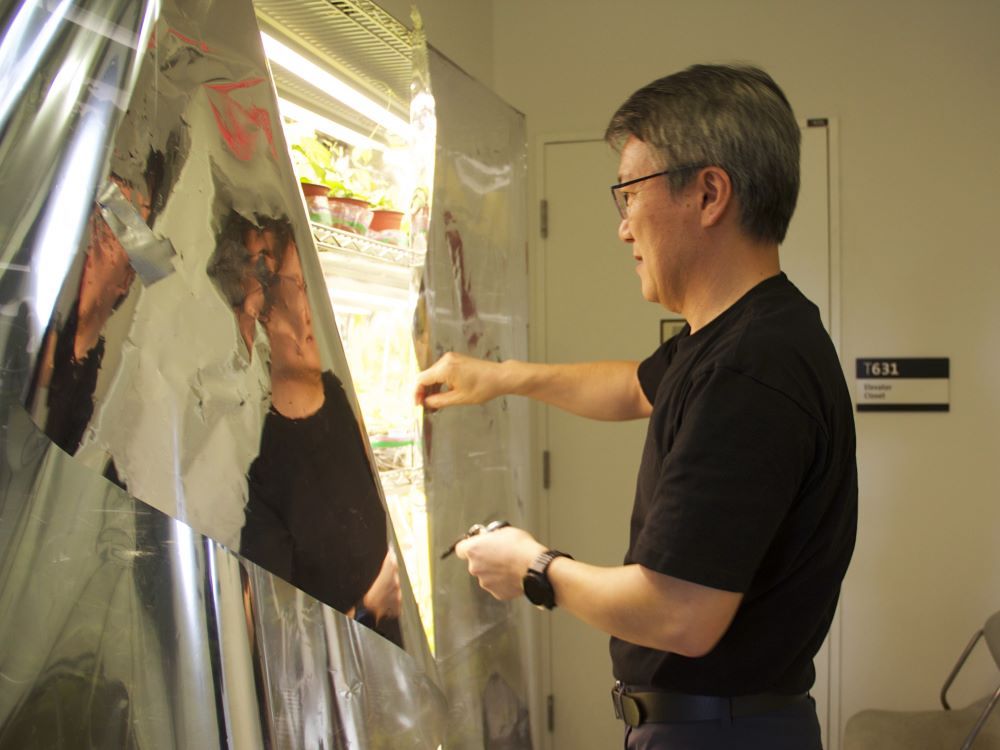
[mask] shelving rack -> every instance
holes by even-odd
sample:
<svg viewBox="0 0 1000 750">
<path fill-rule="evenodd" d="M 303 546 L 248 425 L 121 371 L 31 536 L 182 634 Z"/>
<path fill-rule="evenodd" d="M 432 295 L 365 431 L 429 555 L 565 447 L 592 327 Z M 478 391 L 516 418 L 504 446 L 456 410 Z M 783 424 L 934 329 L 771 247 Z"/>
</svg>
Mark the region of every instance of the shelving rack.
<svg viewBox="0 0 1000 750">
<path fill-rule="evenodd" d="M 409 248 L 398 247 L 357 234 L 331 227 L 320 223 L 312 222 L 311 226 L 318 251 L 338 252 L 356 256 L 398 267 L 416 268 L 422 265 L 424 260 L 423 255 Z"/>
</svg>

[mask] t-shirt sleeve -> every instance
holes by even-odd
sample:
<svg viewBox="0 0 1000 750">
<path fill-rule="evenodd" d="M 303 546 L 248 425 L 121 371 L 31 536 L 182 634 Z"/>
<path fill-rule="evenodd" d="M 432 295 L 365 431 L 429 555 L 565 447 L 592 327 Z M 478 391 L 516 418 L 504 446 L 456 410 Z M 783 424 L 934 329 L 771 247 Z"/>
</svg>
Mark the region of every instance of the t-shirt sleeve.
<svg viewBox="0 0 1000 750">
<path fill-rule="evenodd" d="M 669 364 L 669 358 L 667 354 L 667 343 L 665 343 L 639 364 L 637 374 L 640 385 L 650 405 L 654 403 L 657 391 Z"/>
<path fill-rule="evenodd" d="M 745 375 L 719 367 L 697 379 L 685 402 L 683 419 L 671 444 L 662 448 L 658 479 L 641 533 L 633 548 L 632 561 L 664 574 L 719 589 L 745 593 L 769 545 L 798 494 L 812 460 L 816 438 L 816 424 L 785 395 Z"/>
</svg>

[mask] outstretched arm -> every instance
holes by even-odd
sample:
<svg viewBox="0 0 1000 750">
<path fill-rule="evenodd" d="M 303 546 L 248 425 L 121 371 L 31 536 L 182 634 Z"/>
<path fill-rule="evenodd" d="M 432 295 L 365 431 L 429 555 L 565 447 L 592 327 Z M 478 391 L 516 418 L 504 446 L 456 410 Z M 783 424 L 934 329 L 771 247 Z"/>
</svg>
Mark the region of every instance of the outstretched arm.
<svg viewBox="0 0 1000 750">
<path fill-rule="evenodd" d="M 632 643 L 692 657 L 702 656 L 710 652 L 726 632 L 742 600 L 742 594 L 707 587 L 662 574 L 636 564 L 614 567 L 598 567 L 560 556 L 551 562 L 547 574 L 553 586 L 557 605 L 593 627 Z M 545 547 L 524 530 L 508 527 L 486 534 L 481 534 L 461 542 L 456 546 L 456 556 L 467 561 L 470 574 L 478 579 L 482 587 L 498 599 L 509 600 L 522 596 L 522 579 L 532 561 Z"/>
<path fill-rule="evenodd" d="M 432 410 L 455 405 L 482 403 L 502 395 L 522 395 L 560 408 L 578 415 L 599 420 L 618 421 L 648 417 L 652 408 L 638 382 L 636 361 L 607 361 L 573 364 L 541 364 L 510 360 L 499 363 L 449 352 L 429 368 L 418 375 L 416 394 L 417 402 Z"/>
</svg>

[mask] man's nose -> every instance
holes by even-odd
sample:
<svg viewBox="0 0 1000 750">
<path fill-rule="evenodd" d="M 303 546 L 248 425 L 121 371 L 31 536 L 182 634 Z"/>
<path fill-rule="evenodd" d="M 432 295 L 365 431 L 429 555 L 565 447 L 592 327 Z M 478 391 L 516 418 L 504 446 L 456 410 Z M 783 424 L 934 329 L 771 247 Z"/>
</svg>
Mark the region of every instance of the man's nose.
<svg viewBox="0 0 1000 750">
<path fill-rule="evenodd" d="M 634 241 L 634 237 L 632 236 L 627 217 L 626 218 L 622 218 L 618 228 L 618 237 L 623 242 L 629 243 Z"/>
</svg>

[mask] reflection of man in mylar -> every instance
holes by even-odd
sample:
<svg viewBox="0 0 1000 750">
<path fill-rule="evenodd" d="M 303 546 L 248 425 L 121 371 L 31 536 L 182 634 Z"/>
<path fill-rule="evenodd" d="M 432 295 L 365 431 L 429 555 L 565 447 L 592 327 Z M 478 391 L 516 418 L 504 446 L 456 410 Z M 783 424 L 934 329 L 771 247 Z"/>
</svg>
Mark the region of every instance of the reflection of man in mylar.
<svg viewBox="0 0 1000 750">
<path fill-rule="evenodd" d="M 257 323 L 263 327 L 270 345 L 271 407 L 264 421 L 259 454 L 248 471 L 249 496 L 240 547 L 242 555 L 322 601 L 372 627 L 398 643 L 399 583 L 395 556 L 388 547 L 386 517 L 376 489 L 361 432 L 340 380 L 331 371 L 322 371 L 298 251 L 287 220 L 258 219 L 257 225 L 232 211 L 225 223 L 208 271 L 232 307 L 246 351 L 251 354 Z"/>
<path fill-rule="evenodd" d="M 112 314 L 126 298 L 136 276 L 126 251 L 101 214 L 100 206 L 95 205 L 88 220 L 86 253 L 80 278 L 78 292 L 64 321 L 54 317 L 46 334 L 42 368 L 36 385 L 48 388 L 45 430 L 54 443 L 69 453 L 76 452 L 94 410 L 94 393 L 105 350 L 103 331 Z M 110 177 L 145 222 L 151 224 L 153 219 L 149 198 L 115 174 Z M 162 167 L 153 154 L 150 159 L 146 175 L 150 192 L 159 185 Z"/>
</svg>

